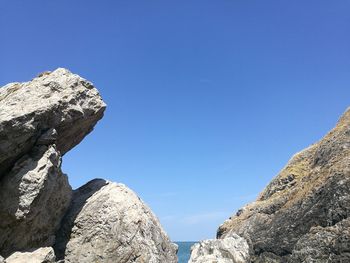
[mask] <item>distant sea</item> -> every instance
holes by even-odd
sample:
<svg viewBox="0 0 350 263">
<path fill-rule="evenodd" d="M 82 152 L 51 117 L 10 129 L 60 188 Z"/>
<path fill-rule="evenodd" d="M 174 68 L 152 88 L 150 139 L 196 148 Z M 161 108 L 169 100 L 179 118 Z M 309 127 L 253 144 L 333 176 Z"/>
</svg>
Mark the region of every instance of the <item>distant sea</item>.
<svg viewBox="0 0 350 263">
<path fill-rule="evenodd" d="M 188 261 L 190 258 L 191 250 L 191 246 L 198 242 L 175 242 L 178 246 L 178 255 L 177 253 L 178 259 L 178 263 L 188 263 Z"/>
</svg>

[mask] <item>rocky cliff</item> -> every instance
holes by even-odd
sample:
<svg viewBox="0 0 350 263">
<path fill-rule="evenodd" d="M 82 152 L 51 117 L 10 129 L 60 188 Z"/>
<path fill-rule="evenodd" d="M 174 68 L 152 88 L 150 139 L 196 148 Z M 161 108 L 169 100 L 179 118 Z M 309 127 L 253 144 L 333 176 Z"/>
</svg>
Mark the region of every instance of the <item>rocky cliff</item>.
<svg viewBox="0 0 350 263">
<path fill-rule="evenodd" d="M 92 181 L 72 192 L 67 177 L 61 170 L 62 156 L 80 142 L 93 128 L 102 117 L 106 106 L 93 84 L 61 67 L 53 72 L 45 72 L 27 83 L 12 83 L 0 88 L 0 199 L 0 262 L 5 258 L 5 262 L 31 262 L 35 263 L 63 261 L 68 262 L 148 262 L 152 263 L 169 262 L 176 262 L 176 246 L 172 244 L 156 218 L 147 206 L 129 189 L 123 185 L 105 181 L 101 179 Z"/>
<path fill-rule="evenodd" d="M 222 224 L 218 229 L 216 242 L 221 245 L 228 238 L 237 235 L 245 239 L 249 246 L 248 251 L 251 257 L 242 261 L 231 260 L 222 262 L 322 262 L 350 262 L 350 112 L 349 108 L 340 119 L 335 128 L 328 133 L 321 141 L 296 154 L 264 190 L 256 201 L 242 208 L 233 216 Z M 192 260 L 200 258 L 193 250 Z M 215 248 L 220 250 L 219 245 Z"/>
</svg>

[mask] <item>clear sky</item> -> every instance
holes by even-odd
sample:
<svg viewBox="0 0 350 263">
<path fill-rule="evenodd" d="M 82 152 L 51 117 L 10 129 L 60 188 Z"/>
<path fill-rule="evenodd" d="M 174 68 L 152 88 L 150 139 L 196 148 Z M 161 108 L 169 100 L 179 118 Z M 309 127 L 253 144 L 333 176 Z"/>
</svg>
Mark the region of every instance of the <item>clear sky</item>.
<svg viewBox="0 0 350 263">
<path fill-rule="evenodd" d="M 100 91 L 108 107 L 104 118 L 81 144 L 64 156 L 63 168 L 75 188 L 96 177 L 124 183 L 136 192 L 152 208 L 173 240 L 195 240 L 214 237 L 217 227 L 240 207 L 253 199 L 279 171 L 293 154 L 321 138 L 335 123 L 341 114 L 350 104 L 350 1 L 291 0 L 228 0 L 218 1 L 210 0 L 94 1 L 0 0 L 0 85 L 15 81 L 27 81 L 43 71 L 64 67 L 92 81 Z"/>
</svg>

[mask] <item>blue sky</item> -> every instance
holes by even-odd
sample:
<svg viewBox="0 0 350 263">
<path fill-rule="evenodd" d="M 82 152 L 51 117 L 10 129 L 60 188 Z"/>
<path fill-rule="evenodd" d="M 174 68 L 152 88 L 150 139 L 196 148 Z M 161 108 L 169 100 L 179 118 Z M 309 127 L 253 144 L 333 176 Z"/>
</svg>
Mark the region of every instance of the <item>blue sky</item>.
<svg viewBox="0 0 350 263">
<path fill-rule="evenodd" d="M 2 0 L 0 22 L 0 85 L 15 81 L 28 81 L 42 71 L 64 67 L 92 81 L 100 91 L 108 107 L 104 118 L 81 144 L 64 156 L 63 170 L 68 174 L 72 185 L 77 187 L 96 177 L 124 183 L 139 194 L 158 216 L 165 229 L 173 240 L 196 240 L 214 237 L 217 227 L 240 207 L 253 199 L 279 171 L 293 154 L 321 138 L 335 123 L 341 114 L 350 104 L 350 2 L 345 0 L 329 1 L 314 0 L 306 1 L 267 0 L 243 1 L 234 0 L 216 1 L 202 0 L 184 1 L 88 1 Z"/>
</svg>

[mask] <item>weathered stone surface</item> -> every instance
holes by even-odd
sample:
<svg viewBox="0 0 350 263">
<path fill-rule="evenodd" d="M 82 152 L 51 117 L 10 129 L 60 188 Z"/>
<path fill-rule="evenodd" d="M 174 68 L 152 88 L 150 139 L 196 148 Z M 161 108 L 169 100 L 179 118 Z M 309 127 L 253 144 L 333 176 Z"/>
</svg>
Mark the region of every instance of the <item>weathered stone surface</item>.
<svg viewBox="0 0 350 263">
<path fill-rule="evenodd" d="M 191 249 L 191 257 L 188 263 L 249 263 L 250 256 L 249 253 L 249 247 L 246 241 L 242 238 L 235 234 L 232 234 L 232 236 L 224 239 L 209 240 L 205 240 L 201 242 L 194 245 Z"/>
<path fill-rule="evenodd" d="M 54 251 L 52 247 L 44 247 L 32 251 L 26 252 L 16 252 L 6 259 L 5 263 L 54 263 L 55 261 L 55 256 Z"/>
<path fill-rule="evenodd" d="M 55 262 L 55 255 L 51 247 L 55 245 L 59 262 L 73 262 L 166 263 L 176 263 L 176 245 L 172 244 L 162 229 L 157 219 L 146 205 L 130 190 L 123 185 L 99 180 L 92 181 L 74 192 L 74 198 L 71 202 L 72 192 L 66 176 L 61 172 L 61 156 L 81 141 L 93 128 L 96 123 L 103 115 L 105 105 L 96 89 L 87 81 L 63 69 L 58 69 L 53 72 L 47 72 L 26 83 L 11 83 L 0 89 L 0 243 L 0 254 L 7 258 L 4 262 L 17 263 Z"/>
<path fill-rule="evenodd" d="M 58 233 L 55 246 L 56 256 L 60 259 L 64 258 L 66 263 L 75 262 L 87 263 L 88 262 L 115 262 L 126 263 L 130 262 L 143 263 L 158 263 L 163 262 L 170 263 L 177 262 L 176 253 L 176 245 L 172 244 L 160 225 L 157 219 L 150 210 L 140 199 L 136 194 L 122 184 L 118 184 L 99 179 L 96 179 L 83 186 L 74 192 L 72 204 L 62 223 L 62 227 Z"/>
<path fill-rule="evenodd" d="M 7 256 L 17 250 L 25 250 L 29 248 L 45 246 L 52 246 L 55 238 L 54 235 L 70 203 L 72 191 L 68 183 L 67 177 L 61 171 L 61 158 L 54 145 L 49 146 L 36 146 L 29 153 L 18 160 L 10 172 L 0 180 L 0 252 L 3 256 Z"/>
<path fill-rule="evenodd" d="M 294 156 L 287 165 L 260 195 L 256 202 L 252 203 L 241 209 L 218 229 L 218 238 L 227 238 L 234 232 L 245 238 L 250 246 L 252 253 L 252 262 L 305 262 L 350 262 L 348 231 L 340 232 L 348 223 L 350 212 L 350 109 L 348 109 L 341 118 L 335 128 L 320 141 Z M 322 261 L 331 258 L 335 261 Z M 336 261 L 340 258 L 344 261 Z"/>
<path fill-rule="evenodd" d="M 290 262 L 304 262 L 309 263 L 316 262 L 320 263 L 335 262 L 349 262 L 350 256 L 350 219 L 348 218 L 341 221 L 333 226 L 327 227 L 319 227 L 311 228 L 308 234 L 304 235 L 297 243 L 294 248 L 292 253 Z"/>
<path fill-rule="evenodd" d="M 98 92 L 91 83 L 65 69 L 60 68 L 50 73 L 44 74 L 26 83 L 11 83 L 0 88 L 0 178 L 4 175 L 19 158 L 31 150 L 41 136 L 44 135 L 39 143 L 52 143 L 54 141 L 62 155 L 76 145 L 91 131 L 98 120 L 102 118 L 105 106 Z M 48 131 L 54 132 L 48 135 Z"/>
</svg>

